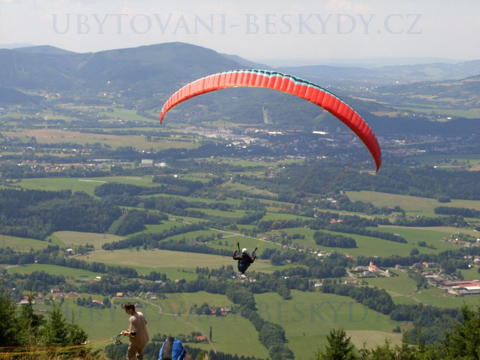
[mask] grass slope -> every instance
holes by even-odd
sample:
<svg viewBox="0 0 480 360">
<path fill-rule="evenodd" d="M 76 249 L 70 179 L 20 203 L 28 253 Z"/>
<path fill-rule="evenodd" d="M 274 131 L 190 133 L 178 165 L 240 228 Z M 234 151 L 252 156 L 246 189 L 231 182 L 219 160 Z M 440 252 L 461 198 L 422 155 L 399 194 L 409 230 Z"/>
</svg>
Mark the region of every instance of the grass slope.
<svg viewBox="0 0 480 360">
<path fill-rule="evenodd" d="M 470 200 L 453 200 L 449 203 L 439 203 L 436 199 L 394 194 L 390 194 L 371 191 L 362 191 L 358 192 L 354 191 L 347 191 L 346 194 L 352 201 L 361 201 L 370 202 L 376 206 L 393 206 L 397 205 L 401 207 L 407 212 L 418 213 L 421 215 L 433 215 L 435 207 L 443 206 L 472 208 L 473 209 L 480 210 L 480 201 Z"/>
<path fill-rule="evenodd" d="M 331 329 L 338 329 L 342 328 L 347 331 L 373 332 L 375 342 L 382 341 L 387 334 L 395 344 L 399 339 L 391 331 L 398 323 L 390 321 L 388 316 L 383 315 L 354 302 L 351 298 L 342 296 L 317 292 L 308 292 L 292 291 L 293 300 L 283 301 L 279 295 L 271 293 L 255 295 L 260 314 L 265 319 L 279 324 L 285 328 L 288 344 L 298 359 L 310 359 L 318 347 L 323 347 L 326 343 L 326 337 Z"/>
</svg>

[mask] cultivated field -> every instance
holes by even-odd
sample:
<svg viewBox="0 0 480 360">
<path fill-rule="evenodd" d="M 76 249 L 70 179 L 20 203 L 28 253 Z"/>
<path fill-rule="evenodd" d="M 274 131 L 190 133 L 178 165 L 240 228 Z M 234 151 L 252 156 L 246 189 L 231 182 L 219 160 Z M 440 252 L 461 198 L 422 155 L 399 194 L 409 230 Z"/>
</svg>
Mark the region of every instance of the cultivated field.
<svg viewBox="0 0 480 360">
<path fill-rule="evenodd" d="M 23 180 L 15 185 L 26 189 L 56 191 L 65 190 L 71 190 L 72 192 L 83 191 L 93 196 L 95 188 L 98 186 L 108 182 L 112 182 L 142 186 L 156 186 L 156 184 L 152 183 L 152 176 L 137 177 L 129 176 L 119 176 L 117 177 L 80 178 L 48 178 L 26 179 L 21 179 Z"/>
<path fill-rule="evenodd" d="M 79 278 L 88 279 L 92 279 L 98 276 L 102 276 L 105 275 L 101 273 L 97 273 L 85 270 L 53 265 L 43 264 L 30 264 L 14 267 L 8 268 L 8 273 L 29 274 L 36 271 L 44 271 L 49 274 L 58 276 L 61 275 L 68 277 L 77 279 Z"/>
<path fill-rule="evenodd" d="M 143 312 L 148 321 L 147 327 L 150 337 L 158 333 L 174 335 L 183 334 L 189 334 L 194 331 L 199 331 L 208 337 L 210 326 L 212 327 L 213 346 L 219 351 L 247 356 L 253 356 L 267 358 L 268 354 L 266 349 L 258 342 L 258 336 L 252 324 L 247 320 L 239 316 L 230 315 L 226 317 L 205 316 L 199 316 L 184 314 L 172 314 L 169 307 L 164 304 L 162 313 L 156 302 L 135 299 L 117 298 L 114 302 L 115 307 L 126 301 L 139 301 L 144 307 L 137 310 Z M 75 321 L 89 334 L 93 348 L 102 348 L 112 343 L 111 337 L 128 328 L 128 317 L 120 307 L 109 309 L 95 309 L 84 307 L 80 307 L 71 299 L 62 304 L 62 310 L 67 319 L 72 319 L 72 313 L 75 317 Z M 216 295 L 215 303 L 229 303 L 225 296 Z M 189 346 L 210 350 L 210 346 L 206 344 L 189 344 Z M 90 296 L 94 299 L 102 301 L 102 295 L 78 294 L 82 297 Z M 196 296 L 200 302 L 202 299 L 202 293 L 196 293 L 192 296 Z M 39 305 L 35 308 L 49 309 L 51 306 Z M 173 298 L 171 303 L 177 304 L 178 298 Z M 123 343 L 128 343 L 127 339 L 122 339 Z M 207 297 L 212 301 L 212 296 Z"/>
<path fill-rule="evenodd" d="M 434 215 L 434 208 L 441 206 L 459 207 L 470 208 L 480 210 L 480 201 L 470 200 L 453 200 L 448 203 L 439 203 L 436 199 L 419 197 L 404 195 L 390 194 L 371 191 L 362 191 L 358 192 L 354 191 L 347 191 L 346 194 L 352 201 L 361 201 L 370 202 L 377 206 L 393 206 L 397 205 L 401 207 L 406 211 L 412 213 L 417 213 L 420 215 L 427 215 L 431 216 Z"/>
<path fill-rule="evenodd" d="M 103 244 L 110 242 L 117 241 L 124 239 L 123 237 L 105 233 L 105 234 L 83 232 L 69 231 L 59 231 L 51 235 L 52 240 L 54 237 L 67 246 L 77 247 L 79 244 L 84 246 L 87 244 L 93 245 L 97 250 L 101 249 Z"/>
<path fill-rule="evenodd" d="M 52 144 L 67 143 L 83 145 L 94 143 L 99 143 L 106 144 L 114 148 L 130 146 L 140 149 L 149 149 L 160 150 L 176 148 L 181 149 L 196 149 L 199 145 L 193 141 L 174 141 L 167 139 L 157 142 L 151 142 L 147 141 L 145 136 L 131 135 L 125 136 L 105 134 L 84 133 L 80 132 L 51 129 L 25 129 L 14 132 L 2 132 L 4 135 L 12 137 L 35 137 L 40 144 Z"/>
<path fill-rule="evenodd" d="M 16 251 L 21 252 L 29 252 L 31 249 L 36 250 L 40 250 L 45 248 L 49 245 L 63 245 L 61 241 L 53 239 L 51 243 L 47 241 L 37 240 L 38 239 L 22 238 L 13 236 L 5 235 L 0 235 L 0 247 L 4 248 L 9 247 Z"/>
<path fill-rule="evenodd" d="M 383 315 L 367 308 L 348 297 L 329 294 L 292 291 L 293 300 L 284 301 L 278 294 L 269 293 L 255 295 L 259 314 L 265 319 L 279 324 L 284 327 L 289 342 L 287 344 L 295 354 L 297 359 L 310 359 L 318 347 L 326 345 L 326 337 L 331 329 L 343 329 L 347 331 L 369 332 L 376 337 L 367 342 L 367 346 L 375 346 L 378 341 L 382 342 L 385 336 L 389 336 L 394 343 L 399 343 L 399 336 L 393 333 L 392 329 L 401 324 L 390 320 L 388 316 Z"/>
<path fill-rule="evenodd" d="M 93 253 L 88 255 L 88 260 L 85 255 L 77 257 L 82 260 L 102 262 L 110 264 L 129 266 L 139 266 L 162 272 L 163 268 L 177 269 L 194 270 L 198 267 L 202 267 L 217 268 L 223 265 L 236 265 L 236 263 L 231 257 L 217 256 L 219 255 L 200 254 L 162 250 L 133 251 L 125 250 L 118 250 L 114 251 L 104 251 Z M 271 266 L 269 262 L 257 259 L 254 265 L 256 270 Z"/>
</svg>

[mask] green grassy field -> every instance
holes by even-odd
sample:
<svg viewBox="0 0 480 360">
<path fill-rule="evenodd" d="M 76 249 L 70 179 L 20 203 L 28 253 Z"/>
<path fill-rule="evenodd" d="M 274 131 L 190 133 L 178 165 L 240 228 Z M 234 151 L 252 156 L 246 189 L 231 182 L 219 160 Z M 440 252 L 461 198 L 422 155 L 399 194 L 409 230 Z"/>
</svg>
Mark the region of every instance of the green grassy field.
<svg viewBox="0 0 480 360">
<path fill-rule="evenodd" d="M 458 249 L 458 246 L 448 242 L 440 241 L 444 237 L 450 237 L 450 234 L 445 227 L 414 227 L 380 226 L 377 228 L 370 228 L 373 230 L 398 234 L 406 239 L 411 247 L 415 247 L 422 253 L 434 253 L 450 250 Z M 428 246 L 432 246 L 436 248 L 436 250 L 424 247 L 420 247 L 417 245 L 419 241 L 424 241 Z M 456 228 L 450 228 L 453 230 Z M 458 228 L 455 230 L 458 232 Z"/>
<path fill-rule="evenodd" d="M 24 113 L 20 112 L 12 112 L 10 113 L 6 113 L 2 115 L 0 115 L 0 118 L 4 119 L 5 118 L 22 119 L 28 117 L 35 117 L 35 114 Z"/>
<path fill-rule="evenodd" d="M 480 280 L 480 275 L 478 271 L 479 269 L 479 267 L 475 266 L 468 270 L 460 269 L 459 270 L 462 274 L 465 280 Z"/>
<path fill-rule="evenodd" d="M 80 245 L 84 246 L 87 244 L 93 245 L 97 251 L 98 250 L 101 249 L 103 244 L 110 242 L 117 241 L 124 239 L 124 237 L 109 234 L 89 233 L 85 232 L 67 231 L 60 231 L 53 234 L 49 237 L 53 239 L 55 238 L 67 246 L 71 246 L 76 247 Z"/>
<path fill-rule="evenodd" d="M 401 271 L 393 269 L 388 269 L 399 276 L 394 277 L 372 278 L 365 279 L 369 285 L 384 289 L 388 291 L 392 297 L 412 294 L 415 290 L 417 286 L 416 282 Z"/>
<path fill-rule="evenodd" d="M 181 222 L 185 224 L 194 224 L 203 222 L 207 221 L 206 219 L 196 218 L 193 217 L 179 216 L 166 213 L 163 213 L 169 216 L 169 220 L 172 221 L 177 221 Z"/>
<path fill-rule="evenodd" d="M 140 115 L 138 115 L 136 110 L 123 109 L 117 108 L 113 108 L 113 112 L 101 111 L 97 112 L 99 116 L 103 116 L 114 119 L 120 119 L 128 121 L 154 122 L 157 123 L 157 120 L 150 119 Z"/>
<path fill-rule="evenodd" d="M 77 269 L 60 266 L 44 264 L 30 264 L 26 265 L 21 266 L 8 268 L 8 273 L 29 274 L 35 271 L 44 271 L 52 275 L 62 275 L 66 277 L 75 278 L 87 278 L 92 279 L 98 276 L 105 275 L 100 273 L 96 273 L 80 269 Z"/>
<path fill-rule="evenodd" d="M 271 162 L 262 161 L 242 160 L 233 159 L 216 157 L 215 159 L 210 159 L 206 158 L 201 160 L 208 161 L 219 162 L 221 163 L 244 167 L 272 167 L 276 168 L 280 165 L 290 164 L 295 163 L 302 163 L 302 160 L 282 160 Z"/>
<path fill-rule="evenodd" d="M 252 251 L 257 247 L 257 255 L 261 255 L 263 250 L 268 248 L 281 249 L 280 245 L 275 244 L 253 239 L 248 237 L 240 236 L 231 236 L 224 233 L 223 239 L 210 242 L 209 246 L 220 249 L 228 249 L 232 251 L 237 249 L 237 243 L 239 243 L 241 249 L 246 248 Z M 222 242 L 222 245 L 219 245 L 219 242 Z M 225 244 L 228 243 L 228 246 Z"/>
<path fill-rule="evenodd" d="M 114 251 L 101 251 L 89 254 L 87 260 L 87 256 L 78 256 L 79 260 L 94 261 L 118 265 L 129 266 L 135 269 L 141 274 L 148 274 L 152 271 L 157 271 L 165 274 L 171 279 L 180 279 L 184 278 L 188 280 L 196 278 L 195 271 L 196 267 L 208 267 L 211 269 L 231 265 L 236 269 L 236 262 L 229 256 L 223 256 L 204 254 L 199 253 L 179 252 L 163 250 L 142 250 L 138 251 L 134 250 L 118 250 Z M 257 259 L 250 269 L 261 272 L 271 272 L 278 270 L 286 269 L 286 266 L 275 266 L 271 265 L 270 261 Z M 186 273 L 181 271 L 187 271 Z"/>
<path fill-rule="evenodd" d="M 16 251 L 23 252 L 29 252 L 31 248 L 34 250 L 38 250 L 45 249 L 49 245 L 58 245 L 63 246 L 64 244 L 60 241 L 52 239 L 52 242 L 45 241 L 33 239 L 16 237 L 7 235 L 0 235 L 0 247 L 10 247 Z"/>
<path fill-rule="evenodd" d="M 258 309 L 263 318 L 283 326 L 288 340 L 287 344 L 294 353 L 297 359 L 311 359 L 317 348 L 326 344 L 326 337 L 331 329 L 344 329 L 352 339 L 355 344 L 361 344 L 365 338 L 361 336 L 363 332 L 370 334 L 372 338 L 368 340 L 366 346 L 371 347 L 382 341 L 386 335 L 391 338 L 393 343 L 399 343 L 402 335 L 392 333 L 392 329 L 396 327 L 399 323 L 390 320 L 388 316 L 383 315 L 367 308 L 348 297 L 316 292 L 301 292 L 292 290 L 293 300 L 283 301 L 278 294 L 269 293 L 255 295 Z"/>
<path fill-rule="evenodd" d="M 213 239 L 217 236 L 218 232 L 217 231 L 209 230 L 198 230 L 200 231 L 195 231 L 181 234 L 169 237 L 165 239 L 166 241 L 171 240 L 177 241 L 184 238 L 189 242 L 194 241 L 197 237 L 202 236 L 208 240 L 212 240 Z"/>
<path fill-rule="evenodd" d="M 386 341 L 390 341 L 391 346 L 400 345 L 402 340 L 402 334 L 386 332 L 371 330 L 366 331 L 364 330 L 346 330 L 347 336 L 351 337 L 351 341 L 358 349 L 362 349 L 365 345 L 365 348 L 375 348 L 379 346 L 384 346 Z"/>
<path fill-rule="evenodd" d="M 397 297 L 392 297 L 394 304 L 399 305 L 412 305 L 419 304 L 420 302 L 420 301 L 411 296 L 395 296 Z"/>
<path fill-rule="evenodd" d="M 0 116 L 1 119 L 8 118 L 20 119 L 27 118 L 35 117 L 36 118 L 41 118 L 46 121 L 53 120 L 64 120 L 68 122 L 75 119 L 75 118 L 68 116 L 60 114 L 57 114 L 51 111 L 43 111 L 38 114 L 36 113 L 29 114 L 27 113 L 7 113 Z"/>
<path fill-rule="evenodd" d="M 139 275 L 149 275 L 152 271 L 159 272 L 166 275 L 169 280 L 174 281 L 178 279 L 181 280 L 183 279 L 187 281 L 192 281 L 197 279 L 197 275 L 194 269 L 167 268 L 163 267 L 162 268 L 154 267 L 149 268 L 140 266 L 130 266 L 135 269 Z"/>
<path fill-rule="evenodd" d="M 168 230 L 176 226 L 178 227 L 183 225 L 184 224 L 178 221 L 163 221 L 163 223 L 159 224 L 150 225 L 146 225 L 146 230 L 137 233 L 134 234 L 144 233 L 159 233 L 165 230 Z M 130 236 L 135 235 L 133 234 L 128 235 Z"/>
<path fill-rule="evenodd" d="M 256 194 L 268 196 L 275 198 L 277 195 L 271 192 L 264 190 L 255 188 L 254 186 L 249 186 L 238 183 L 227 183 L 223 185 L 222 186 L 222 187 L 230 190 L 238 190 L 243 191 L 250 194 Z"/>
<path fill-rule="evenodd" d="M 434 208 L 441 206 L 459 207 L 470 208 L 480 210 L 480 201 L 468 200 L 453 200 L 449 203 L 439 203 L 436 199 L 417 197 L 412 196 L 391 194 L 369 191 L 362 191 L 358 192 L 352 191 L 347 191 L 346 194 L 352 201 L 361 201 L 370 202 L 377 206 L 393 206 L 398 205 L 408 212 L 423 213 L 421 215 L 434 214 Z"/>
<path fill-rule="evenodd" d="M 216 268 L 225 265 L 235 265 L 235 262 L 229 257 L 213 255 L 171 251 L 163 250 L 134 251 L 124 250 L 118 250 L 116 251 L 105 251 L 93 253 L 88 255 L 88 261 L 94 261 L 127 266 L 139 266 L 154 269 L 161 272 L 166 268 L 175 269 L 195 270 L 197 266 L 202 267 Z M 262 268 L 270 266 L 270 262 L 256 259 L 255 266 L 256 270 L 261 270 Z M 87 260 L 85 255 L 77 257 L 82 260 Z"/>
<path fill-rule="evenodd" d="M 228 198 L 228 196 L 226 200 L 216 200 L 205 198 L 198 197 L 182 196 L 178 195 L 158 194 L 154 194 L 156 195 L 139 196 L 140 198 L 144 197 L 171 198 L 180 199 L 184 200 L 188 202 L 203 202 L 207 204 L 216 203 L 224 203 L 232 205 L 240 205 L 242 201 L 238 199 Z"/>
<path fill-rule="evenodd" d="M 464 154 L 460 155 L 434 155 L 416 156 L 413 158 L 423 164 L 441 164 L 445 162 L 445 160 L 451 161 L 455 160 L 460 163 L 468 163 L 471 165 L 476 165 L 480 164 L 480 154 Z"/>
<path fill-rule="evenodd" d="M 449 227 L 445 227 L 439 226 L 441 227 L 396 227 L 400 231 L 406 230 L 410 230 L 414 232 L 421 231 L 426 233 L 428 232 L 440 234 L 445 234 L 445 236 L 450 237 L 450 235 L 455 234 L 462 233 L 477 237 L 480 235 L 479 233 L 469 229 L 461 228 Z M 390 228 L 394 229 L 395 227 L 385 226 L 387 227 L 380 226 L 381 230 Z M 426 236 L 429 237 L 431 236 Z"/>
<path fill-rule="evenodd" d="M 93 196 L 95 188 L 103 183 L 112 182 L 142 186 L 150 186 L 148 187 L 156 186 L 156 184 L 152 183 L 152 177 L 150 176 L 139 177 L 123 176 L 119 176 L 117 177 L 82 178 L 49 178 L 27 179 L 22 179 L 22 181 L 15 185 L 26 189 L 56 191 L 65 190 L 71 190 L 72 192 L 83 191 Z"/>
<path fill-rule="evenodd" d="M 414 299 L 424 303 L 430 304 L 434 306 L 450 308 L 458 308 L 465 303 L 471 305 L 480 305 L 480 298 L 474 295 L 470 296 L 459 297 L 454 296 L 447 293 L 443 290 L 434 288 L 429 288 L 427 289 L 422 289 L 417 293 L 413 295 Z"/>
<path fill-rule="evenodd" d="M 245 215 L 245 210 L 225 211 L 211 209 L 195 208 L 189 208 L 189 210 L 196 210 L 204 213 L 210 216 L 220 217 L 231 218 L 240 218 Z"/>
<path fill-rule="evenodd" d="M 224 295 L 208 293 L 203 291 L 192 293 L 180 293 L 168 294 L 166 299 L 159 299 L 152 302 L 159 305 L 163 308 L 165 313 L 180 314 L 185 317 L 189 314 L 189 310 L 195 305 L 199 306 L 205 303 L 207 303 L 212 306 L 221 307 L 233 307 L 231 301 Z"/>
<path fill-rule="evenodd" d="M 397 254 L 403 256 L 409 256 L 410 252 L 413 247 L 411 244 L 404 244 L 360 235 L 340 233 L 324 230 L 320 230 L 322 232 L 354 238 L 357 244 L 357 248 L 338 248 L 316 245 L 313 239 L 314 230 L 299 228 L 292 228 L 288 229 L 282 229 L 288 234 L 293 234 L 295 233 L 305 235 L 305 240 L 293 240 L 304 247 L 307 247 L 329 251 L 338 251 L 355 257 L 360 256 L 365 256 L 370 257 L 374 256 L 383 257 L 387 257 L 393 254 Z"/>
<path fill-rule="evenodd" d="M 312 220 L 313 218 L 302 216 L 290 214 L 267 212 L 263 218 L 261 219 L 265 221 L 272 220 L 296 220 L 297 218 L 301 220 Z"/>
<path fill-rule="evenodd" d="M 199 144 L 191 141 L 174 141 L 166 139 L 158 142 L 150 142 L 146 140 L 146 136 L 132 135 L 117 135 L 105 134 L 87 133 L 63 130 L 49 129 L 26 129 L 15 132 L 3 132 L 4 135 L 11 136 L 16 136 L 20 138 L 32 137 L 36 137 L 38 144 L 51 144 L 68 143 L 84 145 L 97 142 L 108 145 L 114 148 L 122 147 L 127 145 L 139 149 L 150 150 L 148 149 L 160 150 L 176 148 L 179 149 L 194 149 L 199 147 Z"/>
<path fill-rule="evenodd" d="M 466 110 L 454 109 L 447 109 L 434 106 L 426 108 L 418 107 L 397 107 L 397 109 L 405 110 L 409 110 L 422 113 L 431 114 L 434 110 L 437 115 L 448 116 L 455 116 L 462 117 L 470 119 L 476 119 L 480 118 L 480 113 L 479 109 Z"/>
<path fill-rule="evenodd" d="M 143 312 L 148 321 L 147 327 L 150 337 L 158 333 L 175 335 L 180 334 L 189 334 L 193 331 L 200 331 L 208 337 L 210 326 L 212 327 L 213 346 L 219 351 L 247 356 L 253 356 L 267 358 L 268 354 L 266 350 L 258 341 L 258 334 L 251 323 L 247 320 L 239 316 L 230 315 L 226 317 L 182 315 L 170 316 L 169 306 L 164 306 L 164 315 L 160 314 L 160 309 L 151 302 L 150 304 L 142 300 L 124 298 L 115 300 L 114 305 L 131 300 L 138 301 L 146 307 L 138 308 L 138 311 Z M 71 320 L 73 311 L 76 321 L 89 335 L 94 348 L 102 348 L 112 343 L 111 337 L 128 328 L 128 317 L 121 308 L 103 309 L 93 309 L 77 306 L 73 300 L 67 300 L 61 308 L 67 318 Z M 225 296 L 215 295 L 215 303 L 229 303 Z M 210 350 L 209 344 L 187 344 L 191 346 Z M 197 303 L 201 304 L 202 298 L 202 293 L 190 294 L 199 298 Z M 178 296 L 171 299 L 171 304 L 177 304 L 177 300 L 182 301 Z M 92 299 L 103 300 L 102 296 L 92 294 Z M 211 294 L 205 294 L 205 300 L 213 300 Z M 50 307 L 45 305 L 35 307 L 48 309 Z M 80 294 L 80 295 L 88 298 L 89 294 Z M 129 341 L 123 339 L 124 344 Z M 242 343 L 246 346 L 238 346 Z"/>
</svg>

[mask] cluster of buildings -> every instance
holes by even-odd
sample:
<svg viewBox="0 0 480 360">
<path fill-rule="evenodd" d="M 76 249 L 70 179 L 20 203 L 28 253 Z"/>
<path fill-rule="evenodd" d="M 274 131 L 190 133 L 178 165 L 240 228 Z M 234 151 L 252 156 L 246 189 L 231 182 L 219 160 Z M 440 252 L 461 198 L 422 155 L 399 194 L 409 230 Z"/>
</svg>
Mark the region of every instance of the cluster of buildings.
<svg viewBox="0 0 480 360">
<path fill-rule="evenodd" d="M 248 282 L 253 283 L 257 281 L 256 279 L 251 277 L 247 277 L 245 274 L 237 273 L 231 278 L 236 278 L 241 280 L 243 282 Z"/>
<path fill-rule="evenodd" d="M 388 269 L 384 269 L 380 268 L 372 262 L 371 263 L 370 261 L 369 266 L 358 266 L 352 269 L 351 268 L 351 272 L 355 277 L 360 278 L 386 277 L 390 277 L 392 275 Z"/>
<path fill-rule="evenodd" d="M 451 294 L 457 296 L 476 295 L 480 295 L 480 280 L 447 280 L 437 275 L 426 275 L 429 284 L 438 288 L 442 289 Z"/>
<path fill-rule="evenodd" d="M 439 268 L 438 263 L 430 263 L 424 262 L 415 264 L 411 267 L 423 272 L 420 274 L 426 279 L 428 284 L 439 289 L 441 289 L 455 296 L 476 295 L 480 295 L 480 280 L 460 280 L 453 276 L 445 274 L 443 270 Z M 469 260 L 476 264 L 480 264 L 480 256 L 474 256 L 466 255 L 464 260 Z"/>
</svg>

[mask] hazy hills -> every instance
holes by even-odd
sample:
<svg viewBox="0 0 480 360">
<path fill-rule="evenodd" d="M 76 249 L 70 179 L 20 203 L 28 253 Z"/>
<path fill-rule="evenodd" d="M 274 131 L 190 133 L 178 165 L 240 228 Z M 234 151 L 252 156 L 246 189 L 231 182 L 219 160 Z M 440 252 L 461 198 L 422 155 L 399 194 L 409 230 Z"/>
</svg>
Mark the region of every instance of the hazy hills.
<svg viewBox="0 0 480 360">
<path fill-rule="evenodd" d="M 89 53 L 76 53 L 49 46 L 37 46 L 12 49 L 0 49 L 0 85 L 2 96 L 0 103 L 37 104 L 40 98 L 21 93 L 26 92 L 57 94 L 62 98 L 101 101 L 106 104 L 116 102 L 143 109 L 158 108 L 168 96 L 185 84 L 197 78 L 218 72 L 242 68 L 266 67 L 234 55 L 220 54 L 210 49 L 183 43 L 166 43 L 154 45 Z M 276 69 L 310 80 L 335 92 L 363 114 L 375 111 L 388 111 L 407 102 L 421 104 L 434 103 L 453 108 L 480 107 L 480 60 L 456 63 L 441 63 L 389 66 L 370 68 L 322 65 L 280 68 Z M 284 122 L 294 118 L 298 121 L 311 121 L 322 114 L 318 109 L 288 95 L 255 89 L 234 89 L 205 96 L 200 99 L 196 99 L 180 107 L 197 119 L 227 119 L 234 121 L 257 123 L 263 121 L 263 107 L 268 108 L 269 114 L 275 121 Z M 291 107 L 297 104 L 302 106 L 300 114 Z M 375 101 L 362 101 L 364 97 Z"/>
<path fill-rule="evenodd" d="M 480 108 L 480 75 L 458 80 L 451 80 L 435 82 L 421 82 L 404 85 L 397 85 L 385 86 L 375 89 L 375 93 L 379 96 L 383 98 L 391 97 L 390 103 L 400 105 L 400 101 L 414 103 L 435 105 L 440 106 L 461 108 L 465 109 L 474 108 Z M 397 100 L 393 99 L 394 96 Z"/>
<path fill-rule="evenodd" d="M 36 46 L 11 49 L 0 49 L 0 86 L 18 87 L 30 90 L 63 91 L 104 91 L 108 90 L 125 91 L 129 89 L 141 90 L 145 88 L 154 93 L 169 91 L 188 81 L 216 72 L 241 68 L 267 68 L 269 67 L 234 55 L 220 54 L 210 49 L 183 43 L 166 43 L 134 48 L 102 51 L 95 53 L 76 53 L 49 46 Z M 324 65 L 277 68 L 277 70 L 318 82 L 323 86 L 373 86 L 386 85 L 398 83 L 403 84 L 420 81 L 431 81 L 466 78 L 480 74 L 480 60 L 456 63 L 439 63 L 412 65 L 401 65 L 370 68 Z M 110 81 L 108 89 L 105 86 Z"/>
<path fill-rule="evenodd" d="M 0 86 L 18 88 L 28 90 L 55 92 L 65 92 L 69 95 L 86 96 L 88 90 L 91 96 L 95 96 L 97 91 L 139 91 L 138 95 L 142 97 L 144 93 L 170 92 L 175 89 L 181 84 L 213 72 L 229 70 L 238 68 L 239 64 L 211 50 L 196 46 L 178 43 L 160 44 L 129 49 L 112 50 L 93 53 L 77 54 L 50 47 L 38 47 L 15 49 L 0 49 Z"/>
<path fill-rule="evenodd" d="M 26 53 L 35 54 L 58 55 L 68 55 L 77 54 L 74 52 L 62 49 L 48 45 L 41 45 L 39 46 L 32 46 L 15 48 L 15 51 L 18 51 Z"/>
<path fill-rule="evenodd" d="M 439 63 L 412 65 L 404 65 L 388 66 L 373 68 L 352 67 L 338 66 L 322 65 L 280 68 L 279 70 L 289 73 L 294 73 L 301 77 L 315 81 L 327 81 L 335 85 L 341 85 L 348 81 L 353 85 L 362 85 L 367 86 L 387 84 L 404 83 L 402 84 L 423 81 L 436 81 L 450 79 L 459 79 L 474 76 L 480 74 L 480 60 L 451 64 Z"/>
</svg>

